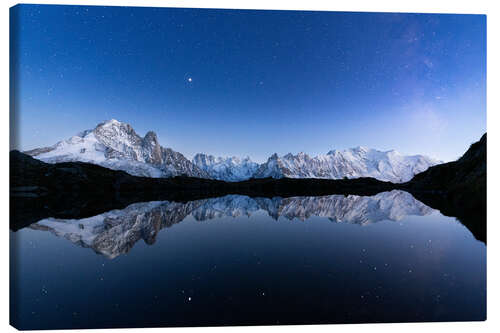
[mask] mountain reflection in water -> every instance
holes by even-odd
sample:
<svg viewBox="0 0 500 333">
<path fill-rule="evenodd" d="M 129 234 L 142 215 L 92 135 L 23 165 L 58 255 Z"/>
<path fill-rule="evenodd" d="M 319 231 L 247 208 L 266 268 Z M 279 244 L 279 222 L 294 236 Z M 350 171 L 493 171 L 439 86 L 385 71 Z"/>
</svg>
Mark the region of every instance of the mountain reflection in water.
<svg viewBox="0 0 500 333">
<path fill-rule="evenodd" d="M 275 220 L 281 218 L 304 221 L 313 216 L 328 218 L 331 222 L 365 225 L 386 220 L 398 221 L 409 215 L 421 216 L 431 214 L 435 210 L 414 199 L 412 195 L 403 191 L 394 190 L 390 192 L 384 192 L 373 196 L 335 195 L 313 197 L 267 198 L 255 198 L 239 195 L 229 195 L 222 197 L 192 201 L 185 203 L 166 201 L 145 202 L 132 204 L 121 210 L 114 210 L 88 218 L 78 219 L 62 219 L 48 218 L 31 225 L 30 229 L 47 230 L 80 246 L 91 248 L 97 253 L 113 258 L 130 251 L 141 238 L 148 244 L 153 244 L 159 231 L 181 222 L 190 215 L 197 221 L 202 221 L 225 217 L 251 216 L 259 211 L 266 213 Z"/>
</svg>

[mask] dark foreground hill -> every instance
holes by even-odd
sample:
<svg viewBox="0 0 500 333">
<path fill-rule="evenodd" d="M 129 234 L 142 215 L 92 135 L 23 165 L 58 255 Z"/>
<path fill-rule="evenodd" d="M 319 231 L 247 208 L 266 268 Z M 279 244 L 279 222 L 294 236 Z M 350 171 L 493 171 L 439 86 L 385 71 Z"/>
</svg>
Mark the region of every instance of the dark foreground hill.
<svg viewBox="0 0 500 333">
<path fill-rule="evenodd" d="M 463 195 L 473 193 L 483 199 L 486 197 L 486 134 L 484 134 L 479 142 L 473 143 L 464 155 L 456 161 L 442 164 L 431 167 L 427 170 L 414 176 L 412 180 L 406 184 L 409 188 L 417 190 L 423 190 L 446 191 L 452 199 L 456 200 L 465 199 Z M 463 204 L 467 204 L 471 200 L 464 200 Z"/>
<path fill-rule="evenodd" d="M 472 231 L 478 239 L 486 241 L 486 201 L 486 182 L 486 150 L 486 132 L 478 142 L 472 144 L 465 154 L 456 161 L 442 164 L 431 167 L 426 171 L 416 175 L 410 182 L 402 184 L 402 188 L 412 193 L 416 198 L 427 205 L 440 210 L 442 214 L 456 217 Z"/>
</svg>

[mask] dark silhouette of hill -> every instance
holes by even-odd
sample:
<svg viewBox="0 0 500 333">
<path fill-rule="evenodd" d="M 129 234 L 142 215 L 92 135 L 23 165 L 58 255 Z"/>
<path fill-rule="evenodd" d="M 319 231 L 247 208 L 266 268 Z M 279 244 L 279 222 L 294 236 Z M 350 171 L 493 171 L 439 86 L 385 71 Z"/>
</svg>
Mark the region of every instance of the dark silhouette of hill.
<svg viewBox="0 0 500 333">
<path fill-rule="evenodd" d="M 429 206 L 440 210 L 442 214 L 456 217 L 473 232 L 476 238 L 486 242 L 486 201 L 486 181 L 486 150 L 486 132 L 478 142 L 472 144 L 462 157 L 455 161 L 434 166 L 414 177 L 410 182 L 402 184 L 402 188 L 412 193 L 415 198 Z"/>
</svg>

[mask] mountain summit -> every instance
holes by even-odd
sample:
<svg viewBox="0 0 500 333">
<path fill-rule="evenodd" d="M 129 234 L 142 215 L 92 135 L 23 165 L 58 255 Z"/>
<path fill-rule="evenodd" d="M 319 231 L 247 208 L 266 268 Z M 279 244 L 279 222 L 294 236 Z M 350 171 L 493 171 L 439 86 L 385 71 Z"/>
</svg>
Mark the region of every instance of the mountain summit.
<svg viewBox="0 0 500 333">
<path fill-rule="evenodd" d="M 313 158 L 302 152 L 295 155 L 290 153 L 280 157 L 276 154 L 272 155 L 267 162 L 261 165 L 255 174 L 254 178 L 263 178 L 267 177 L 280 178 L 286 177 L 291 178 L 310 178 L 333 179 L 371 177 L 379 180 L 397 183 L 409 181 L 414 175 L 426 170 L 431 166 L 441 163 L 440 161 L 421 155 L 405 156 L 393 150 L 384 152 L 363 147 L 358 147 L 342 151 L 332 150 L 325 155 L 319 155 Z"/>
<path fill-rule="evenodd" d="M 240 181 L 252 178 L 259 166 L 258 164 L 254 162 L 248 157 L 242 158 L 242 159 L 234 156 L 225 158 L 221 157 L 215 157 L 212 155 L 198 153 L 193 158 L 192 162 L 201 169 L 207 172 L 213 179 L 229 181 Z"/>
<path fill-rule="evenodd" d="M 25 153 L 43 161 L 50 163 L 78 161 L 96 164 L 115 170 L 125 171 L 134 176 L 155 177 L 169 177 L 181 175 L 203 178 L 210 178 L 206 172 L 200 169 L 180 153 L 161 146 L 155 133 L 150 131 L 143 138 L 138 135 L 130 125 L 116 120 L 112 119 L 97 125 L 94 129 L 84 131 L 66 140 L 58 142 L 53 146 L 26 151 Z"/>
<path fill-rule="evenodd" d="M 393 150 L 384 152 L 363 147 L 352 148 L 343 151 L 331 150 L 325 155 L 311 157 L 303 152 L 294 155 L 290 153 L 280 157 L 275 153 L 264 163 L 260 165 L 247 158 L 229 157 L 225 158 L 199 153 L 190 161 L 180 153 L 161 146 L 155 133 L 150 131 L 143 137 L 139 136 L 129 124 L 112 119 L 97 125 L 94 129 L 84 131 L 66 140 L 61 141 L 50 147 L 40 148 L 24 152 L 38 159 L 50 163 L 80 161 L 96 164 L 115 170 L 123 170 L 134 176 L 155 177 L 171 177 L 180 175 L 229 181 L 240 181 L 252 178 L 309 178 L 332 179 L 371 177 L 384 181 L 399 183 L 408 181 L 416 175 L 441 162 L 423 155 L 405 156 Z"/>
</svg>

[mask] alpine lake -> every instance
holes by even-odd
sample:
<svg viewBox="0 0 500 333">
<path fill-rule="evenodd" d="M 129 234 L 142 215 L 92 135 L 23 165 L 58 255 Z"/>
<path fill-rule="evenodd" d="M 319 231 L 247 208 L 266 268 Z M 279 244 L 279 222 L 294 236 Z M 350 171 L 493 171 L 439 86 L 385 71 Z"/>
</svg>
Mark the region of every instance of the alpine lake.
<svg viewBox="0 0 500 333">
<path fill-rule="evenodd" d="M 343 195 L 280 198 L 254 198 L 238 195 L 182 202 L 167 201 L 137 202 L 124 208 L 81 219 L 46 218 L 17 231 L 11 231 L 11 296 L 11 311 L 18 328 L 30 329 L 246 325 L 400 322 L 442 321 L 478 321 L 486 319 L 486 244 L 478 239 L 454 217 L 448 217 L 420 202 L 407 192 L 395 190 L 371 196 Z"/>
</svg>

